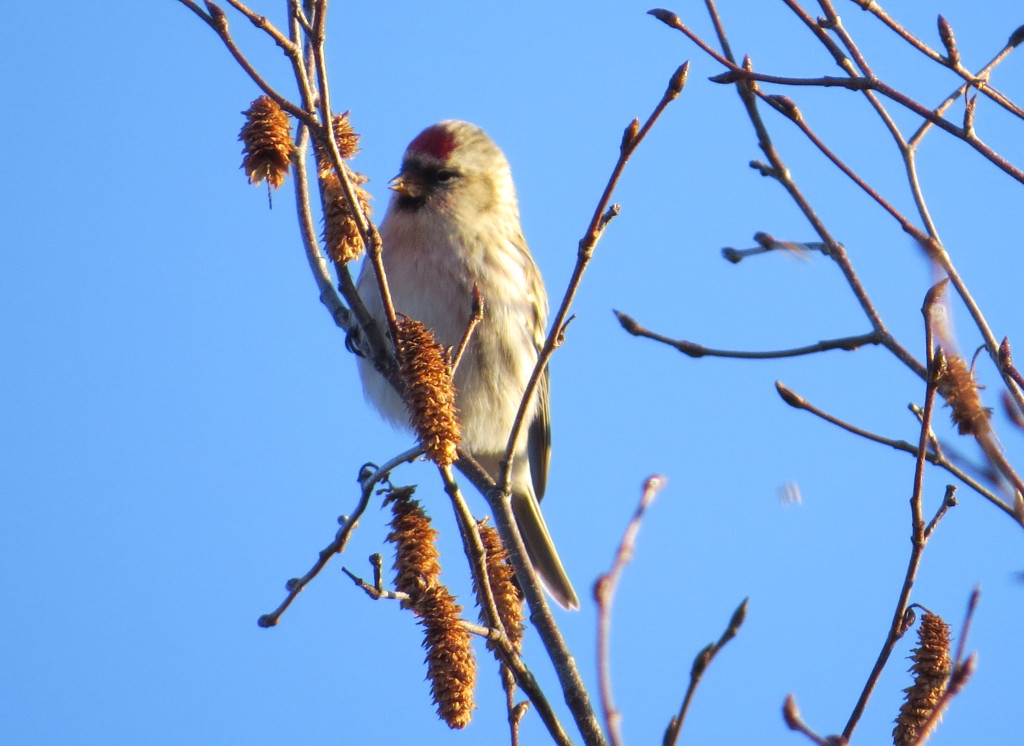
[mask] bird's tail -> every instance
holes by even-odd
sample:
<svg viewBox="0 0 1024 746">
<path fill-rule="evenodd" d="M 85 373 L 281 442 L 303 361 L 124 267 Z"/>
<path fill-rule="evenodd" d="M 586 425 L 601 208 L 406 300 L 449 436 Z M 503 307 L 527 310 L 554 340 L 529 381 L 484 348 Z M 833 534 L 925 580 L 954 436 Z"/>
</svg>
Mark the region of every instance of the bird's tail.
<svg viewBox="0 0 1024 746">
<path fill-rule="evenodd" d="M 518 492 L 512 494 L 511 508 L 527 551 L 528 558 L 544 587 L 556 602 L 564 608 L 570 610 L 579 609 L 579 600 L 558 555 L 541 513 L 539 503 L 531 490 L 524 493 Z"/>
</svg>

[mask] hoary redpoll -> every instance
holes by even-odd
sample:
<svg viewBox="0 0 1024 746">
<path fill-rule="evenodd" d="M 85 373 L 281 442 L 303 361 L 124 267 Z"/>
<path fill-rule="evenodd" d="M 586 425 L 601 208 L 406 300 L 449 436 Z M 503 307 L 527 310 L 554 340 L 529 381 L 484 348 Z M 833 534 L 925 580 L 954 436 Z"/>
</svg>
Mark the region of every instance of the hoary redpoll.
<svg viewBox="0 0 1024 746">
<path fill-rule="evenodd" d="M 547 298 L 542 278 L 523 238 L 515 189 L 508 164 L 502 152 L 480 128 L 462 121 L 445 121 L 423 130 L 407 148 L 399 175 L 390 183 L 394 193 L 381 227 L 384 267 L 396 311 L 425 324 L 444 347 L 457 348 L 471 316 L 474 284 L 484 299 L 484 315 L 460 361 L 454 378 L 463 446 L 495 480 L 515 417 L 546 332 Z M 548 378 L 545 374 L 537 391 L 515 457 L 511 480 L 513 513 L 533 567 L 548 592 L 564 608 L 579 608 L 578 598 L 566 574 L 540 512 L 539 499 L 544 493 L 550 450 Z M 401 398 L 365 358 L 359 366 L 367 398 L 392 423 L 407 427 L 410 419 Z M 366 262 L 359 279 L 359 292 L 373 317 L 386 329 L 382 302 L 372 267 Z"/>
</svg>

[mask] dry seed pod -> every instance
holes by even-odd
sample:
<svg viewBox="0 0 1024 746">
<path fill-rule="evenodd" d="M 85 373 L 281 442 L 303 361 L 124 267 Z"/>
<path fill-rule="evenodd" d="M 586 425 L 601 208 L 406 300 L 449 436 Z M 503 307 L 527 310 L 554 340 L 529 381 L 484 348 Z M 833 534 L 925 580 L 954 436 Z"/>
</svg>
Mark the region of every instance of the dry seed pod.
<svg viewBox="0 0 1024 746">
<path fill-rule="evenodd" d="M 945 364 L 939 369 L 937 385 L 938 391 L 952 409 L 951 417 L 960 434 L 980 435 L 986 433 L 990 428 L 988 420 L 992 411 L 982 406 L 978 392 L 980 386 L 975 382 L 973 374 L 962 357 L 954 355 L 947 358 Z"/>
<path fill-rule="evenodd" d="M 333 170 L 321 171 L 320 177 L 322 186 L 324 223 L 323 242 L 326 250 L 332 261 L 341 264 L 357 259 L 361 256 L 364 246 L 358 225 L 343 192 L 338 176 Z M 370 195 L 361 187 L 368 179 L 361 174 L 352 171 L 352 180 L 355 195 L 363 215 L 368 217 L 371 213 Z"/>
<path fill-rule="evenodd" d="M 355 218 L 342 189 L 338 175 L 332 163 L 325 143 L 318 141 L 314 145 L 322 196 L 324 229 L 322 238 L 325 248 L 332 261 L 342 264 L 358 259 L 364 251 L 364 244 Z M 360 136 L 352 127 L 348 111 L 332 117 L 332 129 L 342 159 L 352 159 L 359 151 L 358 145 Z M 350 178 L 361 214 L 368 218 L 372 211 L 369 193 L 361 186 L 369 180 L 362 174 L 350 171 Z"/>
<path fill-rule="evenodd" d="M 521 649 L 524 628 L 523 621 L 523 598 L 515 579 L 514 571 L 508 560 L 507 552 L 495 527 L 488 525 L 481 525 L 479 529 L 486 556 L 486 566 L 488 579 L 494 598 L 497 611 L 510 643 L 517 650 Z M 483 608 L 482 600 L 479 605 Z"/>
<path fill-rule="evenodd" d="M 905 690 L 906 696 L 893 732 L 894 746 L 907 746 L 924 743 L 930 734 L 921 732 L 946 690 L 952 667 L 949 655 L 950 637 L 948 625 L 937 615 L 927 612 L 922 617 L 918 633 L 918 647 L 914 649 L 911 658 L 913 662 L 910 670 L 915 682 Z"/>
<path fill-rule="evenodd" d="M 399 362 L 399 373 L 405 384 L 406 392 L 405 398 L 411 422 L 428 457 L 440 466 L 450 466 L 457 457 L 456 451 L 460 438 L 460 432 L 455 403 L 455 392 L 447 352 L 435 340 L 432 333 L 422 323 L 402 316 L 398 323 L 397 355 Z"/>
<path fill-rule="evenodd" d="M 246 124 L 242 128 L 238 138 L 244 143 L 242 167 L 246 172 L 250 184 L 258 184 L 265 180 L 274 188 L 280 187 L 287 175 L 293 150 L 288 116 L 273 99 L 264 95 L 253 101 L 249 109 L 243 112 L 247 119 Z"/>
<path fill-rule="evenodd" d="M 340 155 L 344 159 L 352 159 L 359 151 L 358 144 L 361 136 L 353 128 L 350 121 L 350 112 L 346 112 L 332 116 L 332 127 L 335 139 L 338 145 Z M 318 164 L 321 174 L 334 170 L 323 143 L 317 142 L 315 147 Z"/>
<path fill-rule="evenodd" d="M 425 636 L 423 644 L 427 651 L 426 660 L 428 667 L 427 677 L 431 682 L 432 696 L 437 708 L 438 715 L 453 729 L 461 729 L 471 721 L 474 704 L 474 689 L 476 674 L 476 664 L 469 633 L 461 624 L 461 609 L 445 586 L 439 585 L 428 590 L 421 596 L 417 605 L 417 611 L 422 617 Z"/>
<path fill-rule="evenodd" d="M 476 665 L 469 632 L 461 624 L 461 608 L 440 579 L 439 553 L 435 542 L 437 534 L 418 502 L 411 498 L 413 488 L 400 488 L 392 491 L 387 500 L 391 502 L 393 516 L 388 540 L 396 545 L 395 587 L 410 597 L 404 604 L 417 614 L 424 629 L 423 645 L 426 649 L 427 677 L 431 682 L 432 696 L 439 716 L 452 728 L 463 728 L 470 722 L 474 705 L 473 692 L 476 674 Z"/>
<path fill-rule="evenodd" d="M 387 540 L 397 546 L 394 565 L 396 589 L 408 595 L 410 600 L 402 605 L 415 607 L 417 600 L 423 592 L 440 584 L 439 552 L 436 546 L 437 533 L 418 502 L 411 498 L 414 488 L 400 488 L 393 491 L 388 498 L 391 503 L 392 514 L 391 529 Z"/>
</svg>

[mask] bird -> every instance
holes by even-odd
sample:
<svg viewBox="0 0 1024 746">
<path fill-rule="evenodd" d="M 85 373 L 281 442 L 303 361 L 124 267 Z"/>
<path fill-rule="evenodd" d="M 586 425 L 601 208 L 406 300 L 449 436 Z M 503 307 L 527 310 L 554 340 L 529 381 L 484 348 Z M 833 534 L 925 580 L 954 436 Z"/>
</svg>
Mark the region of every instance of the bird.
<svg viewBox="0 0 1024 746">
<path fill-rule="evenodd" d="M 549 304 L 543 280 L 522 233 L 515 184 L 505 155 L 482 128 L 465 121 L 448 120 L 427 127 L 411 141 L 404 153 L 400 173 L 389 184 L 393 192 L 380 229 L 383 265 L 395 311 L 424 324 L 444 348 L 455 349 L 463 338 L 471 316 L 474 286 L 483 298 L 483 318 L 474 329 L 454 375 L 462 445 L 493 479 L 497 480 L 513 423 L 545 338 Z M 539 505 L 545 491 L 550 455 L 549 374 L 544 370 L 515 451 L 510 479 L 512 512 L 526 549 L 527 557 L 546 591 L 564 609 L 579 609 L 579 600 L 559 557 Z M 409 428 L 409 417 L 401 397 L 367 358 L 360 358 L 359 368 L 366 398 L 392 425 Z M 383 328 L 388 328 L 374 269 L 365 261 L 356 286 L 369 314 Z"/>
</svg>

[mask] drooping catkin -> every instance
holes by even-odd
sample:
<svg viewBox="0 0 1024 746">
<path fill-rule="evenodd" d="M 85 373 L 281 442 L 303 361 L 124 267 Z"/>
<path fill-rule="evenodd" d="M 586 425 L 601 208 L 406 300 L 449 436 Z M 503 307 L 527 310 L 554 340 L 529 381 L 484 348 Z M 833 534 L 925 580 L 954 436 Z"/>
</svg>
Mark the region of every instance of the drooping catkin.
<svg viewBox="0 0 1024 746">
<path fill-rule="evenodd" d="M 446 587 L 439 584 L 429 589 L 420 596 L 415 610 L 422 616 L 421 623 L 426 634 L 422 645 L 426 648 L 427 676 L 431 683 L 432 696 L 439 716 L 453 729 L 461 729 L 471 721 L 474 704 L 474 689 L 476 674 L 476 663 L 469 632 L 462 626 L 460 616 L 462 610 Z"/>
<path fill-rule="evenodd" d="M 911 655 L 914 683 L 904 690 L 906 695 L 894 728 L 893 737 L 895 746 L 909 746 L 913 744 L 924 743 L 931 733 L 921 733 L 946 690 L 952 668 L 949 652 L 950 648 L 950 635 L 948 625 L 937 615 L 927 612 L 922 617 L 918 632 L 918 646 Z"/>
<path fill-rule="evenodd" d="M 238 137 L 243 143 L 243 167 L 251 184 L 258 184 L 265 180 L 275 189 L 281 186 L 288 172 L 294 148 L 291 137 L 289 117 L 273 99 L 265 95 L 253 101 L 248 110 L 242 112 L 247 119 Z"/>
<path fill-rule="evenodd" d="M 523 621 L 523 598 L 516 581 L 514 571 L 508 559 L 507 552 L 495 527 L 488 525 L 480 525 L 479 529 L 483 546 L 486 554 L 486 566 L 488 579 L 494 599 L 496 608 L 509 641 L 516 650 L 521 649 L 524 628 Z M 481 619 L 486 626 L 488 622 L 484 613 L 484 602 L 477 587 L 478 604 L 481 610 Z"/>
<path fill-rule="evenodd" d="M 332 130 L 338 147 L 339 153 L 343 159 L 352 159 L 359 151 L 360 134 L 355 131 L 350 121 L 350 112 L 345 112 L 332 116 Z M 317 142 L 315 146 L 318 164 L 321 171 L 333 168 L 331 164 L 327 149 L 323 143 Z"/>
<path fill-rule="evenodd" d="M 938 373 L 937 390 L 952 410 L 951 417 L 960 434 L 981 435 L 989 431 L 991 410 L 982 406 L 978 392 L 981 387 L 976 383 L 973 373 L 968 367 L 966 362 L 960 355 L 952 355 L 945 359 L 945 364 L 940 366 Z"/>
<path fill-rule="evenodd" d="M 436 342 L 431 331 L 420 322 L 402 316 L 398 321 L 398 336 L 396 350 L 399 363 L 399 373 L 406 386 L 406 403 L 412 425 L 428 457 L 442 467 L 450 466 L 457 457 L 456 450 L 461 436 L 455 402 L 455 392 L 448 355 L 444 348 Z"/>
<path fill-rule="evenodd" d="M 474 705 L 473 691 L 476 677 L 476 664 L 469 633 L 461 624 L 461 608 L 440 579 L 439 553 L 435 543 L 437 533 L 418 501 L 412 499 L 412 487 L 393 490 L 389 498 L 392 510 L 391 530 L 387 539 L 396 545 L 395 569 L 395 587 L 409 597 L 403 604 L 416 613 L 424 630 L 423 646 L 426 650 L 427 675 L 438 714 L 451 728 L 463 728 L 470 722 Z"/>
<path fill-rule="evenodd" d="M 320 178 L 322 187 L 324 220 L 323 241 L 327 253 L 335 263 L 343 264 L 359 258 L 363 253 L 364 245 L 356 220 L 342 189 L 337 173 L 333 171 L 321 172 Z M 372 211 L 369 194 L 360 186 L 368 181 L 365 176 L 356 172 L 351 172 L 354 193 L 363 215 L 368 217 Z"/>
<path fill-rule="evenodd" d="M 339 178 L 324 144 L 317 141 L 315 148 L 323 205 L 323 215 L 324 221 L 323 240 L 326 251 L 335 263 L 345 263 L 359 258 L 365 248 L 356 220 L 343 191 Z M 359 153 L 358 145 L 360 136 L 352 127 L 348 112 L 332 117 L 332 127 L 341 157 L 347 160 Z M 358 172 L 350 171 L 350 178 L 360 210 L 366 218 L 371 214 L 370 194 L 361 186 L 369 180 Z"/>
<path fill-rule="evenodd" d="M 436 546 L 437 533 L 418 501 L 412 498 L 414 487 L 394 489 L 388 497 L 392 511 L 391 530 L 386 539 L 395 545 L 396 549 L 394 566 L 395 576 L 394 584 L 397 591 L 408 594 L 409 602 L 403 601 L 403 606 L 415 608 L 417 598 L 426 590 L 440 584 L 440 554 Z"/>
</svg>

